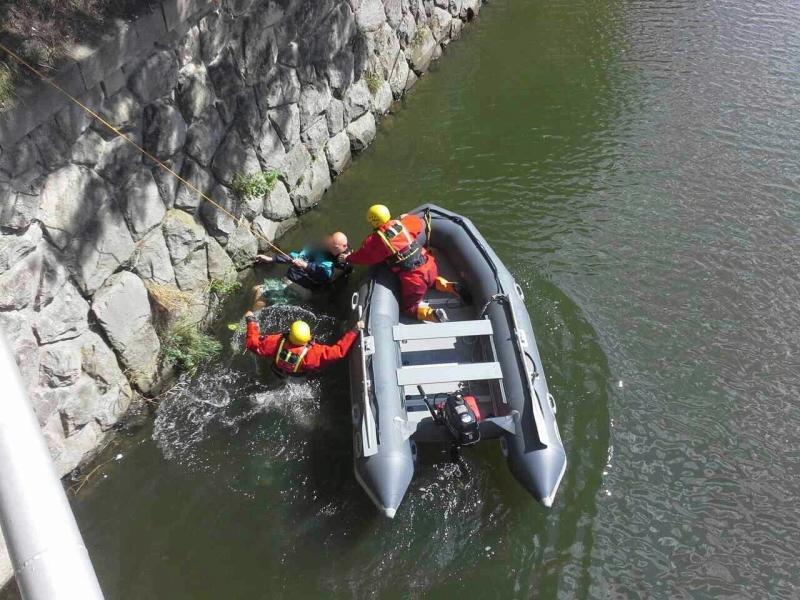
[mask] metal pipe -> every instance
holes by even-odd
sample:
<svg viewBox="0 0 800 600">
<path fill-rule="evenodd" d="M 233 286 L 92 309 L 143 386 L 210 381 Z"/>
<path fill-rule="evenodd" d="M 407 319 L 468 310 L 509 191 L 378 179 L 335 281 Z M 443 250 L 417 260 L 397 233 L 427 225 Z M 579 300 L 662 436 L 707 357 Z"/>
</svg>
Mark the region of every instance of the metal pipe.
<svg viewBox="0 0 800 600">
<path fill-rule="evenodd" d="M 11 558 L 18 587 L 24 600 L 103 600 L 103 596 L 87 551 L 33 410 L 27 399 L 26 388 L 5 335 L 0 329 L 0 524 Z"/>
</svg>

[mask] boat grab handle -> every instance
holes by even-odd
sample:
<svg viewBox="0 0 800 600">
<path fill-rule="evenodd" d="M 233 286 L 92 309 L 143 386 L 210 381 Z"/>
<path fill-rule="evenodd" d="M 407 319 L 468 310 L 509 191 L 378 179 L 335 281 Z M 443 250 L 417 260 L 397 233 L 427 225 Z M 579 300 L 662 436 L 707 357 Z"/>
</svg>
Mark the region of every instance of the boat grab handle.
<svg viewBox="0 0 800 600">
<path fill-rule="evenodd" d="M 520 298 L 520 299 L 524 301 L 525 297 L 521 287 L 517 282 L 514 282 L 514 286 L 517 293 Z"/>
<path fill-rule="evenodd" d="M 359 294 L 358 292 L 354 292 L 351 298 L 351 309 L 354 310 L 358 304 L 359 300 Z"/>
</svg>

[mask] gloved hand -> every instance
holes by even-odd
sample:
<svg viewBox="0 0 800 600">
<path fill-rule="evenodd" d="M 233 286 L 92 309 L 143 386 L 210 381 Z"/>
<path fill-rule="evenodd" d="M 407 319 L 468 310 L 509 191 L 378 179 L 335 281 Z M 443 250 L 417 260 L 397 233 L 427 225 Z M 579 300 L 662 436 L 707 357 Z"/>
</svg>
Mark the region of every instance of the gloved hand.
<svg viewBox="0 0 800 600">
<path fill-rule="evenodd" d="M 353 330 L 357 332 L 365 329 L 365 324 L 363 320 L 359 320 L 355 325 L 353 329 Z"/>
</svg>

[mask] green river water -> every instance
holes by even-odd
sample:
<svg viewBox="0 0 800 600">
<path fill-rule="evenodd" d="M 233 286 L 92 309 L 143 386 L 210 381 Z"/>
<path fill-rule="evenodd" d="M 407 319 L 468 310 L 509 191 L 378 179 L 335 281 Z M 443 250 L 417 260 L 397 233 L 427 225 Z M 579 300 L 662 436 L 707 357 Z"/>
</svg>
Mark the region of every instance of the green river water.
<svg viewBox="0 0 800 600">
<path fill-rule="evenodd" d="M 343 228 L 356 243 L 367 231 L 363 210 L 378 200 L 401 212 L 429 200 L 473 218 L 524 289 L 570 462 L 553 510 L 542 510 L 511 478 L 494 443 L 467 453 L 468 474 L 447 463 L 447 449 L 424 448 L 409 492 L 394 522 L 380 518 L 352 476 L 347 365 L 330 369 L 322 381 L 270 393 L 253 358 L 227 351 L 161 406 L 155 422 L 123 438 L 121 459 L 104 466 L 72 502 L 108 599 L 425 598 L 800 598 L 800 407 L 800 315 L 798 154 L 800 135 L 800 4 L 791 0 L 495 0 L 382 126 L 377 140 L 281 245 L 290 248 L 331 229 Z M 342 311 L 334 306 L 314 321 L 324 337 L 336 336 Z M 276 325 L 303 312 L 267 316 Z"/>
</svg>

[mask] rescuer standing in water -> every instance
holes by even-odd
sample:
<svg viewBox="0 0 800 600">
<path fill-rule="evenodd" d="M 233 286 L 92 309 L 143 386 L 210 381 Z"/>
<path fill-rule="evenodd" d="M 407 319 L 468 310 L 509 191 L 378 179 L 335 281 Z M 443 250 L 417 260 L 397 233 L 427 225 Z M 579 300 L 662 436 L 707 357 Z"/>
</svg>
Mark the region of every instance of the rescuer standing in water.
<svg viewBox="0 0 800 600">
<path fill-rule="evenodd" d="M 245 316 L 247 327 L 245 344 L 247 349 L 258 355 L 273 359 L 272 369 L 280 378 L 293 377 L 300 377 L 343 358 L 347 353 L 356 339 L 358 332 L 364 328 L 364 321 L 358 321 L 353 329 L 349 331 L 334 345 L 325 345 L 314 342 L 309 325 L 303 321 L 296 321 L 291 324 L 288 332 L 270 335 L 261 335 L 257 321 L 252 311 L 246 311 Z"/>
<path fill-rule="evenodd" d="M 424 321 L 445 322 L 449 320 L 444 309 L 433 309 L 422 300 L 431 286 L 442 292 L 450 293 L 460 297 L 465 291 L 461 285 L 438 276 L 438 270 L 434 257 L 416 240 L 425 229 L 424 221 L 416 215 L 404 215 L 398 220 L 392 219 L 389 209 L 383 205 L 374 205 L 368 209 L 366 217 L 375 230 L 364 241 L 359 249 L 353 253 L 340 255 L 339 260 L 344 260 L 351 264 L 369 265 L 386 262 L 399 279 L 401 284 L 401 296 L 400 309 L 403 313 Z"/>
</svg>

